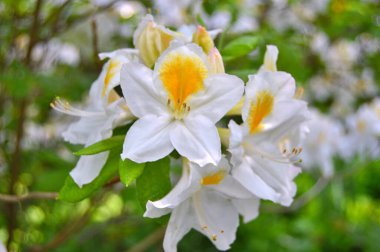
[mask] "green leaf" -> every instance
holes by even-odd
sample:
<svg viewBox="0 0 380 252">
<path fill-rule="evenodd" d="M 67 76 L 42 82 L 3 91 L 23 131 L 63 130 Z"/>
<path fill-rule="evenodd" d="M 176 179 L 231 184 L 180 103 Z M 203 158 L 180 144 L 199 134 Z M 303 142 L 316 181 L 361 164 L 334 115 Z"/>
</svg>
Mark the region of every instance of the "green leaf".
<svg viewBox="0 0 380 252">
<path fill-rule="evenodd" d="M 145 168 L 141 176 L 137 178 L 136 182 L 136 186 L 137 196 L 140 203 L 144 211 L 148 200 L 154 201 L 162 198 L 171 190 L 170 173 L 170 158 L 166 157 L 162 159 L 154 162 L 149 162 L 145 164 Z"/>
<path fill-rule="evenodd" d="M 117 149 L 119 150 L 111 151 L 107 161 L 97 178 L 89 184 L 83 185 L 81 189 L 73 180 L 70 175 L 67 177 L 64 185 L 61 189 L 59 193 L 58 199 L 69 202 L 78 202 L 93 195 L 96 191 L 109 181 L 117 172 L 118 168 L 118 163 L 120 159 L 120 154 L 121 150 Z"/>
<path fill-rule="evenodd" d="M 98 142 L 82 149 L 76 152 L 73 154 L 79 156 L 84 155 L 91 155 L 96 154 L 113 149 L 122 146 L 124 141 L 125 137 L 124 135 L 118 135 Z"/>
<path fill-rule="evenodd" d="M 258 45 L 261 39 L 257 36 L 242 36 L 230 42 L 224 47 L 222 51 L 223 59 L 226 60 L 230 60 L 246 55 L 255 49 Z"/>
<path fill-rule="evenodd" d="M 119 168 L 120 180 L 127 186 L 128 186 L 143 173 L 145 165 L 145 163 L 136 163 L 130 160 L 126 159 L 127 160 L 120 160 L 119 163 Z"/>
</svg>

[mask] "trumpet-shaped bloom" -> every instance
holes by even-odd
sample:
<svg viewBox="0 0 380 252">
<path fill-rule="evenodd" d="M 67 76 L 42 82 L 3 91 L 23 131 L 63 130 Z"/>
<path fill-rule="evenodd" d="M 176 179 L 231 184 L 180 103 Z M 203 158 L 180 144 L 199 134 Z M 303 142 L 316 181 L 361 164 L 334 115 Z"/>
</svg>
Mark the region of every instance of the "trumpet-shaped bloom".
<svg viewBox="0 0 380 252">
<path fill-rule="evenodd" d="M 169 154 L 174 149 L 191 161 L 203 166 L 210 163 L 216 165 L 221 157 L 221 146 L 215 123 L 221 119 L 241 98 L 244 87 L 243 82 L 237 77 L 226 74 L 211 74 L 207 58 L 201 48 L 194 44 L 186 44 L 172 43 L 171 47 L 166 51 L 162 55 L 158 60 L 153 71 L 142 64 L 134 63 L 128 63 L 122 68 L 121 83 L 122 90 L 127 103 L 132 113 L 139 118 L 128 131 L 124 144 L 123 152 L 121 156 L 124 159 L 128 158 L 138 163 L 157 160 Z"/>
<path fill-rule="evenodd" d="M 54 109 L 63 113 L 81 118 L 79 120 L 71 124 L 63 134 L 64 139 L 69 142 L 75 144 L 82 144 L 88 146 L 101 140 L 111 137 L 113 128 L 126 123 L 130 121 L 133 117 L 122 98 L 112 89 L 120 83 L 120 69 L 122 64 L 137 59 L 135 50 L 128 51 L 130 50 L 120 50 L 110 53 L 105 53 L 100 55 L 101 58 L 109 57 L 110 59 L 105 65 L 98 79 L 92 84 L 89 96 L 89 103 L 84 110 L 73 108 L 69 103 L 58 98 L 52 105 Z M 75 182 L 80 186 L 91 182 L 98 176 L 108 157 L 109 151 L 89 156 L 81 156 L 75 167 L 70 174 Z"/>
<path fill-rule="evenodd" d="M 279 72 L 261 71 L 260 73 L 249 77 L 249 81 L 246 87 L 246 94 L 245 103 L 242 110 L 242 117 L 244 123 L 240 126 L 231 121 L 229 125 L 231 134 L 229 150 L 232 154 L 231 161 L 234 167 L 231 174 L 252 193 L 258 197 L 263 199 L 267 199 L 285 205 L 289 206 L 296 191 L 296 187 L 293 181 L 294 177 L 300 172 L 299 168 L 293 165 L 295 157 L 299 152 L 299 148 L 295 148 L 290 151 L 286 149 L 280 149 L 280 144 L 284 137 L 306 120 L 308 113 L 306 103 L 294 98 L 295 92 L 295 82 L 291 75 L 284 72 Z"/>
<path fill-rule="evenodd" d="M 239 224 L 239 214 L 243 214 L 245 223 L 257 217 L 259 204 L 259 199 L 254 197 L 229 174 L 230 167 L 226 159 L 222 158 L 218 166 L 208 165 L 204 167 L 200 167 L 194 163 L 185 162 L 181 179 L 168 195 L 162 199 L 154 202 L 148 201 L 147 205 L 147 209 L 144 215 L 146 217 L 156 218 L 166 214 L 172 212 L 166 232 L 164 240 L 164 247 L 165 251 L 176 251 L 177 244 L 182 238 L 187 233 L 193 228 L 202 233 L 210 239 L 218 249 L 223 250 L 229 249 L 231 244 L 235 239 L 236 230 Z"/>
</svg>

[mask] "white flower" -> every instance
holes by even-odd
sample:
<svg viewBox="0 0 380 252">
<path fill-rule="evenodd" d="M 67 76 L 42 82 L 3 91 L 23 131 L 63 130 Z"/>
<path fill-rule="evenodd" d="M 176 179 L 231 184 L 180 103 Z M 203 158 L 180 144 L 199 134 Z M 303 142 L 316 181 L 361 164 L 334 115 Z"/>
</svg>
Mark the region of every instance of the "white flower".
<svg viewBox="0 0 380 252">
<path fill-rule="evenodd" d="M 123 50 L 119 50 L 114 52 L 101 54 L 101 58 L 109 57 L 111 58 L 105 65 L 98 79 L 92 84 L 89 96 L 89 103 L 85 110 L 80 110 L 73 107 L 67 102 L 59 98 L 51 105 L 54 109 L 63 113 L 81 118 L 79 120 L 71 124 L 63 134 L 64 139 L 69 142 L 75 144 L 83 144 L 87 146 L 112 136 L 112 131 L 115 127 L 129 122 L 133 116 L 125 105 L 124 100 L 112 89 L 120 83 L 120 70 L 122 63 L 128 62 L 135 57 L 135 51 Z M 87 156 L 81 156 L 75 167 L 70 174 L 75 182 L 80 186 L 91 182 L 96 178 L 107 160 L 109 152 L 104 152 L 98 154 Z"/>
<path fill-rule="evenodd" d="M 123 160 L 127 158 L 139 163 L 157 160 L 167 155 L 175 149 L 182 155 L 202 166 L 210 163 L 217 164 L 221 157 L 221 144 L 215 125 L 241 98 L 243 91 L 243 82 L 237 77 L 226 74 L 210 74 L 207 58 L 200 47 L 194 44 L 183 45 L 172 43 L 171 47 L 160 56 L 153 71 L 141 64 L 135 63 L 128 63 L 122 68 L 121 85 L 123 93 L 129 107 L 134 115 L 139 118 L 128 131 L 125 141 L 122 156 Z"/>
<path fill-rule="evenodd" d="M 380 134 L 380 99 L 376 98 L 371 104 L 365 104 L 361 106 L 355 114 L 348 117 L 347 122 L 350 136 L 349 136 L 353 146 L 355 147 L 355 151 L 361 155 L 369 156 L 374 158 L 380 154 L 379 140 Z"/>
<path fill-rule="evenodd" d="M 231 132 L 229 150 L 232 154 L 231 162 L 234 167 L 231 174 L 252 193 L 258 197 L 263 199 L 267 199 L 287 206 L 291 204 L 294 195 L 296 191 L 296 186 L 292 180 L 301 170 L 293 165 L 294 161 L 293 159 L 298 153 L 300 149 L 294 148 L 292 151 L 280 149 L 281 143 L 284 137 L 289 135 L 293 130 L 306 120 L 308 113 L 306 103 L 300 100 L 294 99 L 295 91 L 295 82 L 291 75 L 284 72 L 278 72 L 262 71 L 255 75 L 249 76 L 249 81 L 246 87 L 246 97 L 242 112 L 243 125 L 239 126 L 231 120 L 229 127 Z"/>
<path fill-rule="evenodd" d="M 344 134 L 344 130 L 341 124 L 333 118 L 320 114 L 317 110 L 312 110 L 312 115 L 311 120 L 307 122 L 310 132 L 307 137 L 303 139 L 302 146 L 303 150 L 301 154 L 302 162 L 302 167 L 309 170 L 316 166 L 322 170 L 323 176 L 328 177 L 332 176 L 334 172 L 333 157 L 341 153 L 340 152 L 341 148 L 352 148 L 352 145 L 347 145 L 347 140 Z"/>
<path fill-rule="evenodd" d="M 160 200 L 154 202 L 148 201 L 145 217 L 155 218 L 172 212 L 166 232 L 164 240 L 164 248 L 166 252 L 172 251 L 176 251 L 177 244 L 182 238 L 187 233 L 193 228 L 207 236 L 219 250 L 227 250 L 235 239 L 236 230 L 239 224 L 239 214 L 243 214 L 245 223 L 257 217 L 259 204 L 259 199 L 254 197 L 229 175 L 230 167 L 226 159 L 222 158 L 218 166 L 209 165 L 201 167 L 193 163 L 185 162 L 181 178 L 177 184 L 167 196 Z"/>
</svg>

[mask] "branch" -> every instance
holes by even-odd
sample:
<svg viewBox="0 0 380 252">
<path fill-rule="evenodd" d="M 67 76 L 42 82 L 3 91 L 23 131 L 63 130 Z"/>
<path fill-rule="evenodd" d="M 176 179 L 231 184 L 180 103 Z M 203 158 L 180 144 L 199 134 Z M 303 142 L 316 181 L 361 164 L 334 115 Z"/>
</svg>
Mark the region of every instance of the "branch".
<svg viewBox="0 0 380 252">
<path fill-rule="evenodd" d="M 162 240 L 165 234 L 165 228 L 167 227 L 161 227 L 145 238 L 130 249 L 126 252 L 142 252 L 146 251 L 153 245 Z"/>
<path fill-rule="evenodd" d="M 33 15 L 33 19 L 29 37 L 30 38 L 25 60 L 25 64 L 29 66 L 31 59 L 32 52 L 34 47 L 38 40 L 38 36 L 39 20 L 40 13 L 43 1 L 44 0 L 37 0 L 35 8 Z"/>
<path fill-rule="evenodd" d="M 14 195 L 0 194 L 0 201 L 2 201 L 12 203 L 18 203 L 22 201 L 25 201 L 35 199 L 57 199 L 58 193 L 54 192 L 30 192 L 30 193 L 23 195 Z"/>
<path fill-rule="evenodd" d="M 92 38 L 93 54 L 93 58 L 99 72 L 101 69 L 101 63 L 98 56 L 99 53 L 98 40 L 97 24 L 95 19 L 92 19 L 91 22 Z"/>
</svg>

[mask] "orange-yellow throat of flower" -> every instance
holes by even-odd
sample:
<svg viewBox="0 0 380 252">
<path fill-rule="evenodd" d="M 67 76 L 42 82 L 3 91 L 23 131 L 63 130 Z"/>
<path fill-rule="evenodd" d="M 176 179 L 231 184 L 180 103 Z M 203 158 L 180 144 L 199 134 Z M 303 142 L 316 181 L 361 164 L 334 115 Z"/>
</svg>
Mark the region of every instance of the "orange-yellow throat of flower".
<svg viewBox="0 0 380 252">
<path fill-rule="evenodd" d="M 193 95 L 204 89 L 204 79 L 207 77 L 208 71 L 204 63 L 201 58 L 194 54 L 192 55 L 181 54 L 178 52 L 173 52 L 168 54 L 166 58 L 162 63 L 161 68 L 159 71 L 159 77 L 168 95 L 168 105 L 170 105 L 175 114 L 182 115 L 190 109 L 188 102 L 188 99 Z"/>
<path fill-rule="evenodd" d="M 266 117 L 272 112 L 274 103 L 274 96 L 268 91 L 259 91 L 256 96 L 256 97 L 255 101 L 251 102 L 248 118 L 249 131 L 251 135 L 252 134 L 256 133 L 262 130 L 263 126 L 262 122 L 265 117 Z"/>
<path fill-rule="evenodd" d="M 202 178 L 201 183 L 203 185 L 215 185 L 220 183 L 224 178 L 226 174 L 225 171 L 221 170 L 209 175 Z"/>
</svg>

